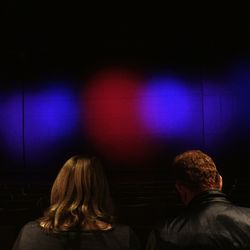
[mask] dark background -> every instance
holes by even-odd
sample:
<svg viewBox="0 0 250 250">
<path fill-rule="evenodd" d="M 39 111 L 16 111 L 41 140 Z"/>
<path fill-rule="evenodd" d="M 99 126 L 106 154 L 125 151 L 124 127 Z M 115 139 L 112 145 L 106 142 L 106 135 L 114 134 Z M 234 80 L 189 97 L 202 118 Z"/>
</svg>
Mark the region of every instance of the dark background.
<svg viewBox="0 0 250 250">
<path fill-rule="evenodd" d="M 29 89 L 43 89 L 43 80 L 55 80 L 70 79 L 74 84 L 73 88 L 77 92 L 87 79 L 97 71 L 112 66 L 128 68 L 145 74 L 152 71 L 161 72 L 168 71 L 194 78 L 200 82 L 222 78 L 225 72 L 230 72 L 230 67 L 249 60 L 249 42 L 250 38 L 249 19 L 245 7 L 238 5 L 211 5 L 179 4 L 173 5 L 167 4 L 163 6 L 155 4 L 136 5 L 107 3 L 103 4 L 95 3 L 91 5 L 81 6 L 73 3 L 39 2 L 33 3 L 29 2 L 7 1 L 3 4 L 1 19 L 0 75 L 2 93 L 15 90 L 25 93 Z M 224 144 L 225 150 L 209 150 L 222 165 L 231 164 L 229 168 L 238 163 L 239 158 L 244 158 L 242 166 L 248 164 L 247 150 L 249 134 L 247 125 L 242 131 L 239 126 L 233 128 L 233 132 L 226 139 Z M 74 137 L 75 143 L 69 150 L 68 155 L 64 157 L 62 161 L 57 161 L 65 153 L 65 149 L 56 156 L 57 160 L 50 164 L 60 165 L 67 156 L 80 150 L 88 150 L 98 154 L 88 141 L 81 142 L 82 138 Z M 180 151 L 178 147 L 174 150 L 174 146 L 165 159 L 169 163 L 174 155 Z M 14 170 L 25 171 L 16 164 Z M 166 164 L 160 160 L 157 164 Z M 1 144 L 2 152 L 5 146 Z M 231 156 L 236 152 L 235 157 Z M 7 161 L 3 156 L 3 161 Z"/>
<path fill-rule="evenodd" d="M 68 73 L 80 75 L 96 68 L 111 64 L 120 64 L 141 67 L 155 67 L 166 66 L 198 71 L 207 69 L 218 71 L 237 56 L 245 56 L 249 54 L 249 21 L 245 6 L 231 5 L 224 6 L 179 4 L 162 6 L 156 4 L 139 6 L 135 5 L 107 3 L 103 5 L 95 3 L 91 6 L 80 6 L 76 4 L 51 3 L 41 2 L 36 3 L 12 1 L 6 1 L 2 9 L 1 22 L 1 73 L 8 79 L 32 79 L 32 77 L 39 77 L 45 74 Z"/>
<path fill-rule="evenodd" d="M 94 3 L 90 5 L 81 6 L 76 3 L 49 2 L 5 1 L 2 5 L 0 19 L 0 78 L 2 98 L 7 93 L 17 90 L 22 95 L 29 89 L 43 89 L 44 80 L 52 79 L 57 80 L 68 79 L 75 84 L 72 87 L 76 93 L 82 87 L 83 81 L 99 70 L 114 66 L 133 70 L 139 72 L 171 72 L 204 81 L 219 79 L 223 82 L 223 76 L 229 72 L 232 65 L 248 65 L 244 72 L 248 71 L 250 55 L 250 35 L 248 7 L 239 5 L 202 5 L 177 3 L 173 5 L 167 4 L 161 6 L 156 3 L 139 5 L 126 3 Z M 107 172 L 115 199 L 118 204 L 118 213 L 121 222 L 131 225 L 144 243 L 153 223 L 167 212 L 174 213 L 180 208 L 180 201 L 175 196 L 167 167 L 175 155 L 185 148 L 179 146 L 177 141 L 165 146 L 163 141 L 160 151 L 156 153 L 154 158 L 138 167 L 132 166 L 126 168 L 126 164 L 107 158 L 84 137 L 74 136 L 67 138 L 70 146 L 63 145 L 39 157 L 36 164 L 27 162 L 27 155 L 21 153 L 19 158 L 14 158 L 6 154 L 6 147 L 2 141 L 0 148 L 2 193 L 14 186 L 14 191 L 19 189 L 28 193 L 33 186 L 42 185 L 44 194 L 49 195 L 48 188 L 51 184 L 58 170 L 66 159 L 74 153 L 85 151 L 100 156 L 107 167 L 111 166 Z M 249 102 L 245 101 L 246 109 L 236 111 L 242 121 L 239 126 L 235 125 L 226 134 L 223 143 L 214 148 L 210 148 L 209 152 L 215 159 L 218 167 L 224 177 L 225 191 L 230 193 L 242 179 L 246 180 L 249 176 L 249 114 L 248 110 Z M 10 245 L 22 225 L 27 221 L 40 215 L 47 202 L 31 212 L 29 205 L 25 205 L 26 217 L 21 212 L 13 211 L 20 220 L 14 227 L 14 221 L 3 222 L 4 231 L 9 224 L 12 235 L 6 245 Z M 239 89 L 243 88 L 244 100 L 248 100 L 249 81 L 243 85 L 239 85 Z M 246 199 L 236 195 L 235 200 L 244 205 L 248 205 L 248 196 Z M 250 190 L 246 184 L 243 188 L 245 194 Z M 151 218 L 145 223 L 147 217 Z"/>
</svg>

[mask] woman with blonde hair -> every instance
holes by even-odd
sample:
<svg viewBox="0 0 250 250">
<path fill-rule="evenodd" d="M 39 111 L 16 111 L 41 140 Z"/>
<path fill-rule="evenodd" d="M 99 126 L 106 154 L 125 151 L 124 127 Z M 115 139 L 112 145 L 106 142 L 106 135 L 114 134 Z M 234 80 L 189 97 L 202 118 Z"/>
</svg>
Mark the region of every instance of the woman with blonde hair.
<svg viewBox="0 0 250 250">
<path fill-rule="evenodd" d="M 51 196 L 50 207 L 45 211 L 44 216 L 36 221 L 29 222 L 22 228 L 14 245 L 12 250 L 28 250 L 30 249 L 45 250 L 94 249 L 98 250 L 107 249 L 140 249 L 139 243 L 133 231 L 127 225 L 119 225 L 114 223 L 112 201 L 110 196 L 108 183 L 102 167 L 99 161 L 94 157 L 86 157 L 77 155 L 70 158 L 64 165 L 57 176 L 51 191 Z"/>
</svg>

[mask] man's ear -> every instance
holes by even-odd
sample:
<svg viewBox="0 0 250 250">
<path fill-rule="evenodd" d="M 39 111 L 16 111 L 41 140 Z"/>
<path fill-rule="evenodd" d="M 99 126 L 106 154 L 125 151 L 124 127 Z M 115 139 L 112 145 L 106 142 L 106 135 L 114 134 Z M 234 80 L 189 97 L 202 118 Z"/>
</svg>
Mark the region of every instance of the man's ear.
<svg viewBox="0 0 250 250">
<path fill-rule="evenodd" d="M 223 179 L 221 175 L 219 175 L 219 189 L 221 192 L 223 185 Z"/>
</svg>

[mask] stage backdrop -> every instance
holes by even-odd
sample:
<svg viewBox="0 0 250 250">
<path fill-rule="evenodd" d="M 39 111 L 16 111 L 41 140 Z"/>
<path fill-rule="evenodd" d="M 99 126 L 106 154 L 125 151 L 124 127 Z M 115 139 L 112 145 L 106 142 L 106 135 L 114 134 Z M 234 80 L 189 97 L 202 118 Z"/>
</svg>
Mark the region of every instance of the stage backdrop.
<svg viewBox="0 0 250 250">
<path fill-rule="evenodd" d="M 34 80 L 32 83 L 23 81 L 18 83 L 2 82 L 0 96 L 0 145 L 1 173 L 47 173 L 51 171 L 56 171 L 67 158 L 76 153 L 85 153 L 97 155 L 103 160 L 107 168 L 113 171 L 157 171 L 168 167 L 176 154 L 188 149 L 201 149 L 213 156 L 224 171 L 234 172 L 234 167 L 248 173 L 248 154 L 250 134 L 250 63 L 245 63 L 230 66 L 220 74 L 215 75 L 187 73 L 167 69 L 159 71 L 153 70 L 142 71 L 130 70 L 124 67 L 107 67 L 82 77 L 81 80 L 69 79 L 65 80 L 59 79 Z"/>
</svg>

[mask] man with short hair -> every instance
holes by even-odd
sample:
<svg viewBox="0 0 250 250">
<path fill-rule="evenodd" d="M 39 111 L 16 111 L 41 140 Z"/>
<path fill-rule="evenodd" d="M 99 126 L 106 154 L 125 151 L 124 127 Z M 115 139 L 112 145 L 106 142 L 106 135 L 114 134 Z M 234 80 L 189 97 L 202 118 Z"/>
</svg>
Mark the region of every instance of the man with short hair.
<svg viewBox="0 0 250 250">
<path fill-rule="evenodd" d="M 173 166 L 173 170 L 176 180 L 175 186 L 182 200 L 186 207 L 182 214 L 172 219 L 168 219 L 164 224 L 155 228 L 151 233 L 149 237 L 146 249 L 149 250 L 164 249 L 168 250 L 175 249 L 209 250 L 226 249 L 224 250 L 237 249 L 250 249 L 250 208 L 239 207 L 231 203 L 226 196 L 221 192 L 222 188 L 222 179 L 212 159 L 207 155 L 199 150 L 191 150 L 179 155 L 174 159 Z"/>
</svg>

